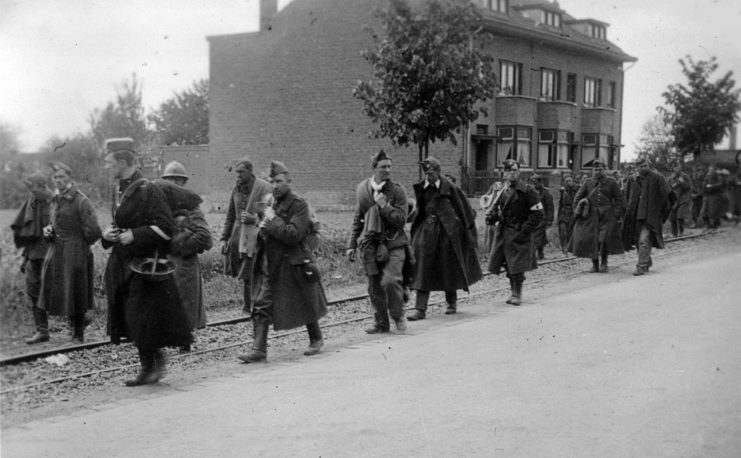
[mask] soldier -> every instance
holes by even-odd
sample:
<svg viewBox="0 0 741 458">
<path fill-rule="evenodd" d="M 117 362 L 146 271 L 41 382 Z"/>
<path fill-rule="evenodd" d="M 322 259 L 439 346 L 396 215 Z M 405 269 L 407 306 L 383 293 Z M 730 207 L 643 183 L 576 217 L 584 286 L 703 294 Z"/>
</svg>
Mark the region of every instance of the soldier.
<svg viewBox="0 0 741 458">
<path fill-rule="evenodd" d="M 244 363 L 266 362 L 268 327 L 272 321 L 274 330 L 286 330 L 305 325 L 308 333 L 310 344 L 304 355 L 311 356 L 320 352 L 324 343 L 318 320 L 327 314 L 327 303 L 319 272 L 309 247 L 313 229 L 309 205 L 291 190 L 289 173 L 283 162 L 271 161 L 270 176 L 273 189 L 273 205 L 258 213 L 260 234 L 260 242 L 255 269 L 259 287 L 253 314 L 254 340 L 251 352 L 237 356 Z"/>
<path fill-rule="evenodd" d="M 411 288 L 416 290 L 416 301 L 415 308 L 407 317 L 408 321 L 424 320 L 431 291 L 445 291 L 447 307 L 445 314 L 455 314 L 457 310 L 457 289 L 468 291 L 469 286 L 480 280 L 482 276 L 476 253 L 477 241 L 477 231 L 475 221 L 475 213 L 463 191 L 441 174 L 441 166 L 439 160 L 429 156 L 421 164 L 427 177 L 413 186 L 418 210 L 411 227 L 413 253 L 415 261 L 415 273 Z"/>
<path fill-rule="evenodd" d="M 574 230 L 569 250 L 577 257 L 588 258 L 592 260 L 592 267 L 591 272 L 608 272 L 608 255 L 622 254 L 624 250 L 620 232 L 620 220 L 623 216 L 625 211 L 625 198 L 617 182 L 605 174 L 605 164 L 597 158 L 583 166 L 592 168 L 592 178 L 587 179 L 580 187 L 574 198 L 575 216 Z"/>
<path fill-rule="evenodd" d="M 15 246 L 22 250 L 21 272 L 25 274 L 26 293 L 31 303 L 31 310 L 34 318 L 36 333 L 31 337 L 24 340 L 28 344 L 34 344 L 48 341 L 50 337 L 46 310 L 39 306 L 39 298 L 41 287 L 41 278 L 44 259 L 48 249 L 48 243 L 43 234 L 43 228 L 49 225 L 49 216 L 52 194 L 47 185 L 47 180 L 45 176 L 38 172 L 29 176 L 23 180 L 30 194 L 27 200 L 23 203 L 19 212 L 11 226 Z"/>
<path fill-rule="evenodd" d="M 374 310 L 375 324 L 365 331 L 370 334 L 390 332 L 389 313 L 394 321 L 399 332 L 406 331 L 406 320 L 403 310 L 403 268 L 405 261 L 408 238 L 404 229 L 408 210 L 407 196 L 402 186 L 391 180 L 392 161 L 382 149 L 372 157 L 373 176 L 362 181 L 356 188 L 357 203 L 351 234 L 346 255 L 352 263 L 360 250 L 368 282 L 368 293 Z"/>
<path fill-rule="evenodd" d="M 522 290 L 525 279 L 524 273 L 537 268 L 536 253 L 533 237 L 533 233 L 543 218 L 543 207 L 534 188 L 519 179 L 519 164 L 510 158 L 503 162 L 505 185 L 499 192 L 486 215 L 486 222 L 490 225 L 498 224 L 489 257 L 488 271 L 499 276 L 503 268 L 510 282 L 511 295 L 506 302 L 513 305 L 521 305 Z"/>
<path fill-rule="evenodd" d="M 669 198 L 671 189 L 664 176 L 650 169 L 647 160 L 642 158 L 636 161 L 638 172 L 636 179 L 631 184 L 629 191 L 628 207 L 623 230 L 623 237 L 626 249 L 638 248 L 638 261 L 634 275 L 644 275 L 652 264 L 651 257 L 651 248 L 655 247 L 660 249 L 664 247 L 662 227 L 671 210 L 673 202 Z"/>
<path fill-rule="evenodd" d="M 124 336 L 132 339 L 138 350 L 141 366 L 139 374 L 133 379 L 126 381 L 127 387 L 156 383 L 164 376 L 166 361 L 161 348 L 169 346 L 184 347 L 192 342 L 188 319 L 183 309 L 173 274 L 174 269 L 160 261 L 166 259 L 175 230 L 175 224 L 166 197 L 159 187 L 146 180 L 136 168 L 135 153 L 127 146 L 114 146 L 105 158 L 106 166 L 115 182 L 113 224 L 103 231 L 102 247 L 112 249 L 106 266 L 105 280 L 108 302 L 109 333 L 113 343 L 119 343 Z M 144 264 L 152 268 L 141 269 Z"/>
<path fill-rule="evenodd" d="M 93 294 L 94 278 L 94 259 L 90 246 L 102 237 L 95 210 L 90 201 L 71 181 L 72 169 L 66 165 L 58 162 L 53 164 L 53 180 L 57 190 L 52 202 L 50 224 L 44 230 L 45 235 L 52 241 L 44 263 L 40 301 L 41 306 L 50 314 L 68 317 L 72 330 L 72 344 L 84 343 L 85 313 L 95 307 Z"/>
<path fill-rule="evenodd" d="M 547 228 L 552 225 L 554 218 L 554 207 L 552 194 L 548 188 L 544 186 L 542 175 L 535 174 L 530 178 L 544 208 L 544 218 L 539 224 L 533 234 L 534 241 L 537 253 L 537 258 L 541 260 L 545 258 L 544 253 L 544 247 L 548 244 L 547 233 Z"/>
<path fill-rule="evenodd" d="M 688 175 L 682 171 L 682 164 L 675 164 L 673 173 L 669 179 L 669 183 L 676 196 L 676 201 L 671 210 L 669 218 L 671 225 L 671 232 L 673 237 L 682 236 L 685 228 L 685 221 L 691 218 L 690 208 L 692 184 Z"/>
<path fill-rule="evenodd" d="M 225 274 L 241 279 L 243 283 L 244 312 L 251 315 L 252 311 L 253 299 L 252 276 L 258 229 L 256 225 L 258 203 L 273 192 L 270 183 L 254 175 L 252 162 L 247 158 L 238 159 L 235 169 L 237 176 L 237 182 L 232 191 L 221 237 L 221 251 L 225 258 Z"/>
<path fill-rule="evenodd" d="M 185 168 L 182 164 L 176 161 L 172 161 L 167 165 L 161 178 L 175 186 L 162 186 L 163 191 L 169 202 L 176 224 L 176 231 L 171 243 L 171 249 L 169 257 L 175 265 L 175 278 L 183 307 L 187 315 L 192 330 L 204 328 L 208 324 L 203 299 L 203 295 L 201 267 L 198 255 L 212 248 L 213 240 L 210 228 L 199 206 L 202 200 L 195 192 L 184 188 L 189 178 Z M 189 345 L 182 349 L 188 351 Z"/>
<path fill-rule="evenodd" d="M 572 176 L 564 176 L 563 183 L 560 189 L 558 215 L 558 229 L 560 245 L 563 254 L 567 254 L 567 247 L 573 232 L 574 216 L 573 199 L 579 187 L 575 185 Z"/>
<path fill-rule="evenodd" d="M 704 179 L 702 187 L 703 198 L 703 202 L 700 216 L 706 224 L 706 230 L 714 230 L 721 226 L 721 217 L 725 212 L 727 204 L 725 194 L 725 179 L 717 170 L 716 166 L 712 164 L 708 168 L 707 174 Z"/>
</svg>

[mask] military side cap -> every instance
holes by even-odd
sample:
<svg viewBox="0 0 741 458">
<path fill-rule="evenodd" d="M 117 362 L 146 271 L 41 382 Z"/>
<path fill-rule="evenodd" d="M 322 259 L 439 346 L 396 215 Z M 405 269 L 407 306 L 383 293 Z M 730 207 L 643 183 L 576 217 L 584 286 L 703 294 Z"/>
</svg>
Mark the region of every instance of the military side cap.
<svg viewBox="0 0 741 458">
<path fill-rule="evenodd" d="M 644 157 L 640 157 L 636 159 L 635 164 L 636 165 L 641 165 L 647 162 L 647 159 Z"/>
<path fill-rule="evenodd" d="M 23 179 L 23 182 L 28 186 L 36 187 L 46 185 L 47 181 L 46 176 L 39 172 L 36 172 Z"/>
<path fill-rule="evenodd" d="M 67 165 L 61 162 L 57 161 L 50 163 L 50 168 L 55 172 L 56 172 L 60 170 L 66 171 L 67 175 L 72 175 L 72 169 Z"/>
<path fill-rule="evenodd" d="M 599 166 L 606 168 L 606 165 L 602 160 L 598 159 L 594 159 L 584 163 L 582 167 L 589 168 L 589 167 L 593 168 Z"/>
<path fill-rule="evenodd" d="M 513 159 L 505 159 L 502 164 L 505 171 L 506 170 L 510 170 L 516 165 L 519 171 L 519 163 Z"/>
<path fill-rule="evenodd" d="M 391 160 L 391 159 L 386 153 L 384 150 L 380 150 L 371 157 L 372 161 L 372 167 L 375 168 L 379 162 L 383 161 L 384 160 Z"/>
<path fill-rule="evenodd" d="M 432 169 L 438 171 L 442 170 L 441 169 L 441 165 L 440 161 L 433 157 L 430 156 L 420 162 L 421 167 L 422 166 L 423 170 L 427 171 L 428 169 Z"/>
<path fill-rule="evenodd" d="M 120 138 L 110 138 L 105 140 L 105 146 L 106 154 L 111 153 L 122 150 L 129 151 L 135 154 L 134 146 L 134 142 L 132 138 L 128 137 L 122 137 Z"/>
<path fill-rule="evenodd" d="M 284 174 L 288 174 L 289 172 L 286 166 L 282 162 L 278 161 L 271 161 L 270 168 L 270 172 L 269 174 L 271 178 L 277 175 Z"/>
</svg>

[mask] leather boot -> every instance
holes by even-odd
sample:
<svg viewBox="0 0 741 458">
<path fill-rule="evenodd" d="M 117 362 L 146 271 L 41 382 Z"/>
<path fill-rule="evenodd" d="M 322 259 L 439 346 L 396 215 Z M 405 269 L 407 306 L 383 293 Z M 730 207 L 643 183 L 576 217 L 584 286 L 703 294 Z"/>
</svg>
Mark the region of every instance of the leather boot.
<svg viewBox="0 0 741 458">
<path fill-rule="evenodd" d="M 590 273 L 595 273 L 599 272 L 599 260 L 597 259 L 592 259 L 592 268 L 590 271 Z"/>
<path fill-rule="evenodd" d="M 324 342 L 321 329 L 317 321 L 305 325 L 309 336 L 310 343 L 308 349 L 304 353 L 305 356 L 310 356 L 318 354 L 321 350 L 324 344 Z"/>
<path fill-rule="evenodd" d="M 71 317 L 73 333 L 71 341 L 72 344 L 80 344 L 84 343 L 85 316 L 84 314 L 78 314 Z"/>
<path fill-rule="evenodd" d="M 141 367 L 138 375 L 133 379 L 125 381 L 125 385 L 130 387 L 148 384 L 155 383 L 160 379 L 153 375 L 155 368 L 155 357 L 156 351 L 139 349 L 139 355 Z"/>
<path fill-rule="evenodd" d="M 33 307 L 32 310 L 36 328 L 36 333 L 31 337 L 24 340 L 28 344 L 34 344 L 49 341 L 50 337 L 48 323 L 48 318 L 46 310 L 35 307 Z"/>
<path fill-rule="evenodd" d="M 244 363 L 248 363 L 265 362 L 267 355 L 267 340 L 269 324 L 269 318 L 262 316 L 255 316 L 253 319 L 253 326 L 254 332 L 253 345 L 251 351 L 246 354 L 238 355 L 237 358 Z"/>
<path fill-rule="evenodd" d="M 525 278 L 524 274 L 518 274 L 515 278 L 515 296 L 511 303 L 513 305 L 520 306 L 522 299 L 522 294 L 523 286 Z"/>
<path fill-rule="evenodd" d="M 416 296 L 415 309 L 410 312 L 407 316 L 407 321 L 416 321 L 420 320 L 425 319 L 429 300 L 430 292 L 422 290 L 416 290 Z"/>
<path fill-rule="evenodd" d="M 516 281 L 514 276 L 508 276 L 509 282 L 510 284 L 511 294 L 507 300 L 506 301 L 507 304 L 512 304 L 512 301 L 515 300 L 516 296 Z"/>
<path fill-rule="evenodd" d="M 447 305 L 445 313 L 446 315 L 457 314 L 457 293 L 454 289 L 453 291 L 446 291 L 445 296 Z"/>
<path fill-rule="evenodd" d="M 601 261 L 600 265 L 599 272 L 603 273 L 607 273 L 608 271 L 608 264 L 607 259 L 608 261 L 608 256 L 603 254 L 601 257 Z"/>
</svg>

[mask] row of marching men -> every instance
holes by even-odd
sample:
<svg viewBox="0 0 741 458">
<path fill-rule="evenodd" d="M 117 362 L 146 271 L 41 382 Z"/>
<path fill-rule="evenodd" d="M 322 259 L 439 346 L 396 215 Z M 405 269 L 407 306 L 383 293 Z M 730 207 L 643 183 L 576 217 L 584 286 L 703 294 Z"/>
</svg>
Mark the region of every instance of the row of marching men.
<svg viewBox="0 0 741 458">
<path fill-rule="evenodd" d="M 28 288 L 38 332 L 26 341 L 30 344 L 49 340 L 47 313 L 70 316 L 75 344 L 84 341 L 85 311 L 93 307 L 93 261 L 90 246 L 100 239 L 104 248 L 111 250 L 104 277 L 108 301 L 108 331 L 114 344 L 126 337 L 137 345 L 141 364 L 140 374 L 125 383 L 131 386 L 155 383 L 163 376 L 165 364 L 162 347 L 174 346 L 187 349 L 193 340 L 192 329 L 205 326 L 198 255 L 211 247 L 212 235 L 199 208 L 200 197 L 183 187 L 188 176 L 179 164 L 170 164 L 161 180 L 149 181 L 137 170 L 135 152 L 125 146 L 108 152 L 105 164 L 116 184 L 111 226 L 100 229 L 92 203 L 72 184 L 73 171 L 62 163 L 53 164 L 54 196 L 46 188 L 46 177 L 33 174 L 26 182 L 32 195 L 12 225 L 17 245 L 23 247 Z M 374 310 L 374 324 L 365 331 L 372 334 L 390 332 L 392 321 L 399 332 L 405 332 L 408 321 L 424 320 L 431 291 L 445 291 L 446 314 L 457 313 L 457 290 L 467 290 L 483 276 L 476 253 L 478 240 L 474 213 L 463 191 L 442 173 L 440 162 L 431 156 L 421 163 L 426 177 L 413 186 L 417 209 L 411 213 L 404 187 L 392 179 L 393 161 L 383 150 L 371 157 L 372 176 L 357 184 L 357 204 L 346 254 L 350 261 L 361 260 L 367 278 L 369 298 Z M 306 201 L 292 191 L 290 173 L 284 164 L 273 160 L 267 180 L 255 175 L 250 161 L 244 158 L 234 167 L 237 176 L 220 239 L 226 259 L 226 273 L 242 280 L 245 309 L 253 317 L 254 339 L 250 351 L 237 357 L 245 364 L 266 361 L 268 326 L 278 330 L 305 326 L 310 337 L 306 355 L 318 354 L 325 343 L 318 320 L 327 313 L 327 302 L 313 254 L 319 227 Z M 535 234 L 544 227 L 544 207 L 538 190 L 520 179 L 519 163 L 507 159 L 504 164 L 504 184 L 496 190 L 486 208 L 486 221 L 494 230 L 488 248 L 488 271 L 497 274 L 505 272 L 512 286 L 508 304 L 520 305 L 526 272 L 537 267 Z M 595 161 L 593 177 L 582 184 L 575 200 L 589 209 L 578 208 L 575 233 L 572 240 L 574 254 L 594 259 L 610 251 L 605 235 L 615 229 L 605 222 L 605 215 L 622 216 L 615 213 L 614 179 L 604 176 L 604 165 Z M 662 247 L 661 229 L 651 212 L 662 205 L 654 180 L 656 173 L 647 169 L 637 181 L 625 219 L 630 222 L 640 254 L 646 244 Z M 406 315 L 403 307 L 410 288 L 416 291 L 414 308 Z M 645 263 L 641 253 L 638 267 L 647 269 L 650 258 Z M 404 226 L 411 220 L 410 238 Z"/>
</svg>

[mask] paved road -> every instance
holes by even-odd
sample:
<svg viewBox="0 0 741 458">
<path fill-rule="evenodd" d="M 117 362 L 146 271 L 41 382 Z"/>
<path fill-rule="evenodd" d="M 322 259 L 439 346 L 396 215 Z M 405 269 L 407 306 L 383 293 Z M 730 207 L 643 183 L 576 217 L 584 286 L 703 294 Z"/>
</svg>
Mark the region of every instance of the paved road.
<svg viewBox="0 0 741 458">
<path fill-rule="evenodd" d="M 579 292 L 534 290 L 524 306 L 495 311 L 483 299 L 458 316 L 411 324 L 406 336 L 391 335 L 348 348 L 333 348 L 318 357 L 240 368 L 237 375 L 178 390 L 167 385 L 139 388 L 142 395 L 69 416 L 40 421 L 2 431 L 2 457 L 224 456 L 329 457 L 366 456 L 602 457 L 703 456 L 738 457 L 741 452 L 741 252 L 733 252 L 712 260 L 672 266 L 643 277 L 632 277 L 623 273 L 599 276 L 594 284 L 586 275 L 570 282 Z"/>
</svg>

